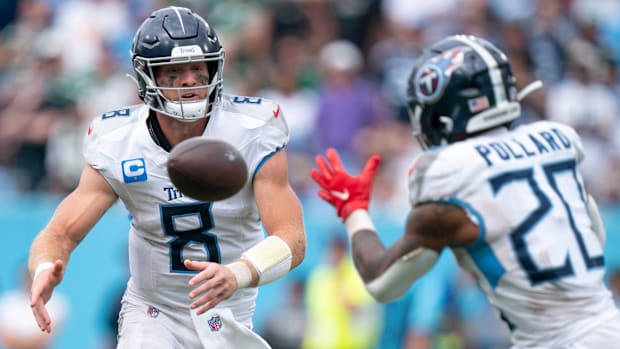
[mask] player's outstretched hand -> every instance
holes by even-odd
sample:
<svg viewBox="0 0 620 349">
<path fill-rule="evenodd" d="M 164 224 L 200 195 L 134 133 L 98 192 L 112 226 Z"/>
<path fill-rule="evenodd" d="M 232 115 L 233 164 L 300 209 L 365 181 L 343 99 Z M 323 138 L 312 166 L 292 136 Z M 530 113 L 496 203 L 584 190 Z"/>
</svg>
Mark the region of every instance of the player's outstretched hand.
<svg viewBox="0 0 620 349">
<path fill-rule="evenodd" d="M 63 277 L 65 266 L 63 260 L 58 260 L 50 266 L 36 274 L 32 280 L 31 293 L 31 309 L 39 327 L 43 332 L 51 333 L 52 329 L 50 316 L 45 306 L 51 297 L 55 286 L 59 284 Z"/>
<path fill-rule="evenodd" d="M 222 264 L 210 262 L 202 261 L 184 260 L 185 267 L 191 270 L 199 271 L 199 273 L 189 280 L 189 285 L 192 289 L 188 295 L 192 301 L 189 308 L 196 309 L 196 314 L 199 315 L 216 306 L 219 302 L 228 298 L 237 290 L 237 281 L 234 275 L 230 269 Z"/>
<path fill-rule="evenodd" d="M 321 188 L 318 193 L 321 198 L 335 207 L 338 215 L 344 221 L 356 209 L 368 209 L 373 180 L 377 169 L 381 160 L 378 155 L 371 156 L 358 176 L 353 176 L 347 173 L 336 150 L 330 147 L 326 153 L 326 157 L 318 155 L 314 158 L 318 169 L 311 169 L 311 176 L 314 180 Z"/>
</svg>

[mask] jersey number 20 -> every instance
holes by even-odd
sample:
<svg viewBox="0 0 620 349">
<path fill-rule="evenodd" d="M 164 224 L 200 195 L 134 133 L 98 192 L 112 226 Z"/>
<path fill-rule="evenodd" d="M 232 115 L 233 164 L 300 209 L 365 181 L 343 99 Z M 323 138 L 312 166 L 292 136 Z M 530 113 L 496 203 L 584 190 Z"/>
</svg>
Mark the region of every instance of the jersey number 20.
<svg viewBox="0 0 620 349">
<path fill-rule="evenodd" d="M 570 254 L 567 256 L 563 264 L 556 267 L 539 268 L 528 250 L 526 236 L 534 231 L 537 224 L 554 208 L 549 197 L 551 193 L 543 191 L 536 180 L 533 169 L 529 168 L 505 173 L 490 179 L 490 183 L 495 193 L 505 186 L 516 181 L 525 181 L 533 192 L 539 206 L 523 219 L 511 233 L 512 244 L 515 249 L 519 263 L 526 272 L 532 285 L 551 280 L 573 275 L 575 274 Z M 582 187 L 577 179 L 575 160 L 569 160 L 548 164 L 541 167 L 549 185 L 562 203 L 572 232 L 572 237 L 576 240 L 579 250 L 587 269 L 602 267 L 604 263 L 603 256 L 590 256 L 582 235 L 578 228 L 572 211 L 567 198 L 570 192 L 562 190 L 557 181 L 560 174 L 568 173 L 574 181 L 581 200 L 585 204 Z"/>
</svg>

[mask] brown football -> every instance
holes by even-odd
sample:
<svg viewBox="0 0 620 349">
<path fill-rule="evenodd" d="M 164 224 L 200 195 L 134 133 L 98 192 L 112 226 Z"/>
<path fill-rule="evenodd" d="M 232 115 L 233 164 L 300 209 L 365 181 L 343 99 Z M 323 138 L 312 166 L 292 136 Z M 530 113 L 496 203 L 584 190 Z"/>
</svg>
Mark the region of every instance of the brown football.
<svg viewBox="0 0 620 349">
<path fill-rule="evenodd" d="M 167 169 L 169 177 L 175 187 L 185 195 L 198 200 L 209 202 L 224 200 L 239 192 L 246 183 L 248 178 L 247 166 L 243 157 L 234 146 L 224 141 L 211 138 L 199 137 L 193 137 L 176 145 L 169 154 L 167 162 Z"/>
</svg>

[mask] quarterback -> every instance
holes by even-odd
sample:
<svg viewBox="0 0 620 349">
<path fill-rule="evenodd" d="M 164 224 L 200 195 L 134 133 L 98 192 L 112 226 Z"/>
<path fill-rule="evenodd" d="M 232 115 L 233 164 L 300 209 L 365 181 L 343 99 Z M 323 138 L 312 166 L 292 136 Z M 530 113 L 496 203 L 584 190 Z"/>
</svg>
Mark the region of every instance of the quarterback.
<svg viewBox="0 0 620 349">
<path fill-rule="evenodd" d="M 119 316 L 118 348 L 267 348 L 268 344 L 252 331 L 252 318 L 256 303 L 257 287 L 280 278 L 304 259 L 306 241 L 300 202 L 288 183 L 286 151 L 289 134 L 283 113 L 275 102 L 261 98 L 224 95 L 222 91 L 222 74 L 224 51 L 213 28 L 201 17 L 187 8 L 167 7 L 154 12 L 140 26 L 133 40 L 131 55 L 140 97 L 144 103 L 104 113 L 94 119 L 85 137 L 84 155 L 87 162 L 77 188 L 62 201 L 48 224 L 35 239 L 31 247 L 29 267 L 33 281 L 31 292 L 32 311 L 41 329 L 50 333 L 52 326 L 45 305 L 62 278 L 72 252 L 106 211 L 119 199 L 130 213 L 129 242 L 129 267 L 130 273 Z M 186 197 L 172 185 L 166 170 L 167 156 L 173 146 L 190 137 L 208 137 L 224 140 L 235 145 L 244 158 L 249 170 L 248 180 L 238 193 L 227 199 L 215 202 L 203 202 Z"/>
</svg>

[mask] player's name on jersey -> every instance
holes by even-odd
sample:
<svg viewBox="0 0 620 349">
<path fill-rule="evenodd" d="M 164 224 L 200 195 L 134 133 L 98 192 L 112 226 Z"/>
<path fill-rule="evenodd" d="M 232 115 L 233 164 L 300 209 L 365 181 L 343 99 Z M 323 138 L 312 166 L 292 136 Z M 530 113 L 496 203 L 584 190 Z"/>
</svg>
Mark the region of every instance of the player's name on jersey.
<svg viewBox="0 0 620 349">
<path fill-rule="evenodd" d="M 475 145 L 475 149 L 482 158 L 484 159 L 488 166 L 492 166 L 495 162 L 516 160 L 564 150 L 572 148 L 573 146 L 569 138 L 557 128 L 549 128 L 551 129 L 534 132 L 518 134 L 511 138 L 505 139 L 498 139 L 484 143 Z"/>
</svg>

